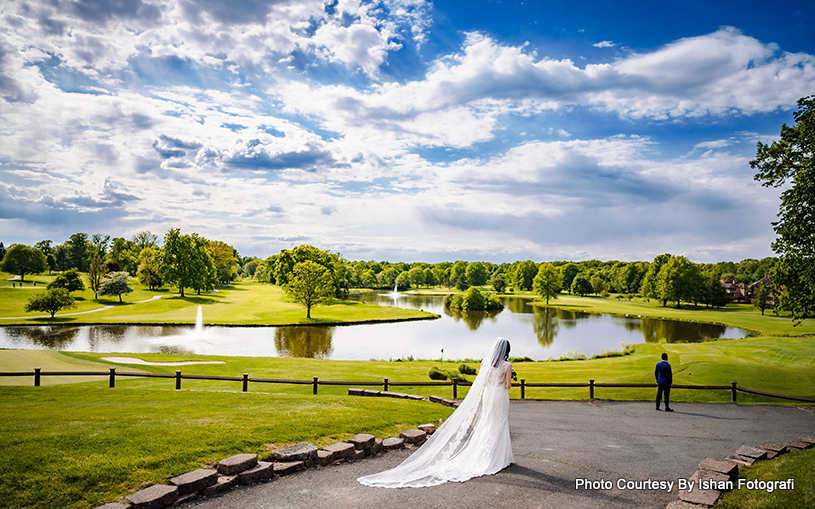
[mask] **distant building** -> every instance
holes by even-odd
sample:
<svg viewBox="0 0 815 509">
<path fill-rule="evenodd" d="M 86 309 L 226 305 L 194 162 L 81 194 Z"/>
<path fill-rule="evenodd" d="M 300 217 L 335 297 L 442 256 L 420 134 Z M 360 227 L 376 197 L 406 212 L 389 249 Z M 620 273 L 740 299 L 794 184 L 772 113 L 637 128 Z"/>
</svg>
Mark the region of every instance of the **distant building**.
<svg viewBox="0 0 815 509">
<path fill-rule="evenodd" d="M 747 293 L 747 289 L 745 283 L 733 282 L 722 280 L 721 281 L 722 286 L 726 289 L 728 298 L 730 302 L 745 302 L 748 300 Z"/>
</svg>

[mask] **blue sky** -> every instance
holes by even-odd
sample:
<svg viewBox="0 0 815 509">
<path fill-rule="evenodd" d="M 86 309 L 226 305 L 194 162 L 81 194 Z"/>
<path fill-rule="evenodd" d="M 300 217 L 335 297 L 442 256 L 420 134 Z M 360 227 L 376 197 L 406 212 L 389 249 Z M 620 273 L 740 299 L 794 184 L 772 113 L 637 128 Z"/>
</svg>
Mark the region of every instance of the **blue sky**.
<svg viewBox="0 0 815 509">
<path fill-rule="evenodd" d="M 0 2 L 0 242 L 32 244 L 47 238 L 59 243 L 78 231 L 128 237 L 145 228 L 161 236 L 172 227 L 230 243 L 244 255 L 266 256 L 305 242 L 341 253 L 347 258 L 401 261 L 617 259 L 648 260 L 661 253 L 683 254 L 698 263 L 769 256 L 780 191 L 759 186 L 749 166 L 757 141 L 773 142 L 783 123 L 791 123 L 797 99 L 815 93 L 815 7 L 809 2 L 665 2 L 547 2 L 386 0 L 377 2 L 297 0 L 102 0 L 31 2 Z"/>
</svg>

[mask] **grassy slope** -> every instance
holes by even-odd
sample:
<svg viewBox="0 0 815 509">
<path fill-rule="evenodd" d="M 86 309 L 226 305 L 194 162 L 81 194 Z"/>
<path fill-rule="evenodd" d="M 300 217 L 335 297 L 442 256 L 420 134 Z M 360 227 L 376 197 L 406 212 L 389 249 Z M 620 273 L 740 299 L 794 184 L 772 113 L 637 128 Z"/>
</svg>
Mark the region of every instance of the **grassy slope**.
<svg viewBox="0 0 815 509">
<path fill-rule="evenodd" d="M 216 292 L 199 295 L 188 291 L 184 297 L 165 291 L 149 291 L 133 279 L 134 292 L 123 296 L 124 303 L 120 305 L 117 298 L 102 297 L 96 302 L 90 289 L 74 293 L 77 303 L 77 309 L 64 310 L 55 317 L 35 318 L 43 313 L 30 313 L 31 318 L 26 317 L 23 304 L 36 292 L 45 290 L 46 283 L 54 277 L 34 276 L 38 283 L 36 288 L 27 282 L 23 289 L 0 286 L 0 325 L 24 324 L 119 323 L 195 323 L 198 305 L 202 305 L 205 322 L 209 324 L 274 325 L 297 324 L 345 323 L 361 321 L 377 321 L 428 318 L 434 315 L 422 311 L 402 309 L 348 301 L 337 301 L 330 305 L 312 308 L 312 320 L 306 320 L 304 308 L 287 299 L 280 287 L 251 282 L 237 282 Z M 65 316 L 65 314 L 98 309 L 107 305 L 114 305 L 114 309 L 86 314 Z M 156 296 L 162 296 L 158 300 L 143 302 Z M 24 317 L 17 319 L 2 317 Z"/>
<path fill-rule="evenodd" d="M 47 508 L 78 508 L 95 506 L 197 468 L 211 468 L 220 459 L 239 453 L 256 452 L 265 457 L 264 451 L 303 441 L 323 445 L 361 433 L 372 433 L 379 437 L 398 435 L 399 430 L 447 417 L 452 410 L 438 404 L 382 398 L 364 398 L 330 395 L 304 398 L 298 396 L 162 390 L 107 389 L 97 384 L 34 388 L 22 387 L 0 387 L 0 451 L 0 504 L 4 507 Z"/>
<path fill-rule="evenodd" d="M 723 494 L 715 507 L 725 509 L 745 509 L 808 508 L 815 507 L 815 473 L 812 468 L 815 457 L 815 449 L 810 449 L 787 454 L 771 460 L 757 462 L 753 465 L 740 468 L 739 477 L 748 481 L 754 480 L 765 481 L 783 481 L 789 479 L 795 479 L 795 488 L 791 490 L 774 490 L 771 494 L 764 490 L 749 490 L 745 487 L 739 490 L 736 483 L 734 490 Z"/>
</svg>

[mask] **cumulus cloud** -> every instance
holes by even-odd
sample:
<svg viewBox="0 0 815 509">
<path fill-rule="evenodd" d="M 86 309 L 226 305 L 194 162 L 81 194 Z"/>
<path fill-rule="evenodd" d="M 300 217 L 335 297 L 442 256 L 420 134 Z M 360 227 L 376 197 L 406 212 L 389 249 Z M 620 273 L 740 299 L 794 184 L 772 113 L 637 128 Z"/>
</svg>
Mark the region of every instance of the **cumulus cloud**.
<svg viewBox="0 0 815 509">
<path fill-rule="evenodd" d="M 593 44 L 594 47 L 601 48 L 607 48 L 616 46 L 615 42 L 609 41 L 603 41 Z"/>
</svg>

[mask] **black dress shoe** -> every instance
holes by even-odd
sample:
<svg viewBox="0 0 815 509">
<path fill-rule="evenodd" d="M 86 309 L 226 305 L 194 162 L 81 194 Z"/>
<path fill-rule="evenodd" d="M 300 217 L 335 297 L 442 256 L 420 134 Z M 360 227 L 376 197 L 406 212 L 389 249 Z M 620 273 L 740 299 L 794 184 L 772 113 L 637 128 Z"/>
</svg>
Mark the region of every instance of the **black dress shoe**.
<svg viewBox="0 0 815 509">
<path fill-rule="evenodd" d="M 670 408 L 666 408 L 665 411 L 668 412 L 673 412 L 674 410 Z"/>
<path fill-rule="evenodd" d="M 656 409 L 656 411 L 660 411 L 661 410 L 658 406 Z"/>
</svg>

